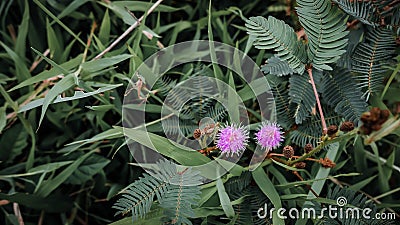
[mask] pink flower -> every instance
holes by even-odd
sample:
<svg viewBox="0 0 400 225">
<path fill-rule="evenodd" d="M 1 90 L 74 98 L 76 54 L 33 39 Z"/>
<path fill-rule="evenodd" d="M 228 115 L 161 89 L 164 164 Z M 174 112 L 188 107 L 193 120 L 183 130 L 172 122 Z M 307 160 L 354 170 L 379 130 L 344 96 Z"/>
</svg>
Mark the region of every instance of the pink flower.
<svg viewBox="0 0 400 225">
<path fill-rule="evenodd" d="M 263 122 L 259 130 L 256 134 L 256 139 L 258 144 L 263 148 L 270 150 L 274 148 L 279 147 L 281 141 L 283 141 L 283 138 L 280 126 L 275 123 L 272 123 L 268 121 L 267 122 Z"/>
<path fill-rule="evenodd" d="M 217 136 L 218 140 L 217 141 L 217 146 L 221 151 L 223 153 L 229 154 L 233 155 L 235 153 L 239 155 L 240 152 L 245 150 L 247 143 L 249 137 L 248 132 L 244 127 L 239 125 L 232 124 L 228 126 L 226 126 L 220 130 Z"/>
</svg>

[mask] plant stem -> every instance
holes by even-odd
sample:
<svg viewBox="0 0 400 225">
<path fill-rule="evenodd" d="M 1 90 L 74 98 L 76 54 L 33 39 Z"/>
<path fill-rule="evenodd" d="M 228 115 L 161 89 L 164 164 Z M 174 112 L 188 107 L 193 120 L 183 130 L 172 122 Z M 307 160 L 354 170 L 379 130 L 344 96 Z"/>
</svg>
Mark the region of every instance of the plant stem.
<svg viewBox="0 0 400 225">
<path fill-rule="evenodd" d="M 145 17 L 146 16 L 150 14 L 163 0 L 158 0 L 147 12 L 134 23 L 120 36 L 109 46 L 103 51 L 94 58 L 94 60 L 101 58 L 102 56 L 108 52 L 116 45 L 125 37 L 137 27 Z"/>
<path fill-rule="evenodd" d="M 316 86 L 313 77 L 312 72 L 312 68 L 308 68 L 307 71 L 309 75 L 311 84 L 312 84 L 313 89 L 317 104 L 319 111 L 319 112 L 321 119 L 322 126 L 323 130 L 323 132 L 324 136 L 327 132 L 327 128 L 323 112 L 319 98 L 316 88 Z"/>
<path fill-rule="evenodd" d="M 324 147 L 330 144 L 341 141 L 344 139 L 349 138 L 357 134 L 358 130 L 359 129 L 354 129 L 354 130 L 343 135 L 329 140 L 323 141 L 315 148 L 311 151 L 309 153 L 305 154 L 298 158 L 292 161 L 289 160 L 287 165 L 292 165 L 298 162 L 303 161 L 308 158 L 312 156 L 318 152 Z"/>
</svg>

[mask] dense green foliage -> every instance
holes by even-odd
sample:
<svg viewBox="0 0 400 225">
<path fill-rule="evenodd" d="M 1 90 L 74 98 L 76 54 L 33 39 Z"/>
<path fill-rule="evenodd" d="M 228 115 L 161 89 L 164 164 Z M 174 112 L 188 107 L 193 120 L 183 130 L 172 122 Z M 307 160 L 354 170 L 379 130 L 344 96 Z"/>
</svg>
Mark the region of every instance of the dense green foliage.
<svg viewBox="0 0 400 225">
<path fill-rule="evenodd" d="M 399 39 L 400 29 L 400 1 L 298 0 L 254 1 L 164 1 L 128 35 L 103 55 L 99 55 L 153 6 L 154 2 L 140 1 L 74 0 L 8 0 L 0 3 L 0 224 L 273 224 L 393 224 L 400 219 L 400 119 L 400 75 Z M 229 162 L 223 160 L 213 141 L 197 151 L 190 151 L 165 138 L 180 135 L 192 139 L 201 119 L 207 117 L 221 124 L 233 119 L 227 114 L 236 112 L 237 105 L 224 105 L 208 95 L 213 94 L 207 79 L 216 78 L 228 84 L 242 100 L 249 122 L 251 136 L 262 121 L 258 102 L 245 81 L 228 69 L 212 63 L 191 62 L 171 69 L 149 89 L 136 71 L 143 61 L 159 50 L 178 43 L 193 40 L 214 40 L 236 47 L 248 55 L 261 67 L 272 93 L 275 106 L 276 121 L 282 128 L 285 141 L 252 172 L 248 164 L 257 148 L 254 139 L 250 138 L 247 148 L 240 160 L 222 177 L 203 185 L 198 171 L 175 166 L 172 161 L 185 166 L 217 161 L 223 166 L 230 166 Z M 392 213 L 396 218 L 384 220 L 333 219 L 326 215 L 321 219 L 281 219 L 275 212 L 272 217 L 260 218 L 257 214 L 260 208 L 315 208 L 318 212 L 324 207 L 337 205 L 338 197 L 345 197 L 349 207 L 371 208 L 373 213 Z M 127 145 L 142 151 L 138 143 L 149 147 L 145 135 L 149 135 L 154 149 L 171 161 L 159 160 L 146 172 L 137 164 Z M 139 111 L 146 101 L 146 132 L 138 129 L 122 129 L 123 107 Z M 172 106 L 183 106 L 169 119 L 159 118 L 166 98 Z M 189 79 L 193 79 L 193 86 L 184 93 L 173 88 Z M 131 92 L 137 93 L 141 101 L 124 105 L 124 97 Z M 289 144 L 294 150 L 293 157 L 285 158 L 281 150 Z M 188 101 L 187 96 L 196 91 L 203 94 Z M 208 138 L 214 140 L 217 130 L 212 130 Z M 134 81 L 136 89 L 126 90 Z M 352 123 L 356 129 L 342 128 Z M 338 132 L 331 125 L 342 127 Z M 234 58 L 237 64 L 241 64 L 240 58 Z M 329 129 L 326 135 L 324 121 Z M 306 150 L 310 143 L 313 149 Z"/>
</svg>

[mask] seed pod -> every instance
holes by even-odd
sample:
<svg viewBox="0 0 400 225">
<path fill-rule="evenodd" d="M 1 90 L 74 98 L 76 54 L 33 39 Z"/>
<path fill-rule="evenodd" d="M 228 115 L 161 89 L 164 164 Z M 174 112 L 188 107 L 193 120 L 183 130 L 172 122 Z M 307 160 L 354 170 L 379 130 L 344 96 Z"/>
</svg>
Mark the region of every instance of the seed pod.
<svg viewBox="0 0 400 225">
<path fill-rule="evenodd" d="M 336 125 L 332 125 L 328 127 L 328 129 L 327 133 L 329 137 L 334 137 L 338 130 L 338 126 Z"/>
<path fill-rule="evenodd" d="M 308 153 L 313 150 L 313 148 L 312 144 L 309 143 L 305 145 L 304 149 L 305 153 Z"/>
<path fill-rule="evenodd" d="M 200 129 L 196 129 L 193 133 L 193 137 L 196 139 L 199 139 L 201 137 L 201 133 Z"/>
<path fill-rule="evenodd" d="M 352 131 L 354 128 L 354 123 L 350 121 L 345 121 L 345 123 L 344 121 L 340 127 L 340 130 L 344 132 Z"/>
<path fill-rule="evenodd" d="M 293 157 L 294 153 L 294 151 L 293 147 L 292 147 L 288 145 L 283 148 L 283 153 L 282 151 L 283 155 L 287 158 L 289 158 Z"/>
<path fill-rule="evenodd" d="M 296 168 L 303 169 L 306 167 L 306 163 L 304 162 L 299 162 L 294 164 Z"/>
<path fill-rule="evenodd" d="M 333 162 L 333 161 L 326 157 L 327 158 L 321 158 L 320 157 L 319 162 L 323 167 L 328 168 L 334 168 L 336 165 L 337 164 Z"/>
<path fill-rule="evenodd" d="M 388 110 L 381 110 L 380 112 L 380 116 L 378 122 L 379 124 L 383 124 L 388 119 L 390 115 L 390 111 Z"/>
<path fill-rule="evenodd" d="M 369 112 L 365 112 L 362 114 L 360 119 L 363 123 L 363 124 L 360 128 L 361 132 L 364 134 L 368 135 L 373 131 L 377 131 L 381 129 L 382 125 L 382 124 L 386 122 L 390 115 L 390 111 L 385 109 L 386 110 L 382 110 L 377 107 L 373 107 Z"/>
</svg>

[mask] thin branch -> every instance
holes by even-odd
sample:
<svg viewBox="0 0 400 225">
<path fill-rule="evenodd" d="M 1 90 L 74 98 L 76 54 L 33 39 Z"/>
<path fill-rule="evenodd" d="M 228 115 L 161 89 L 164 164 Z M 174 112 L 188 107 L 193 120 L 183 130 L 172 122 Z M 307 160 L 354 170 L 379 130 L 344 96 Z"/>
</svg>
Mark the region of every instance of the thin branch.
<svg viewBox="0 0 400 225">
<path fill-rule="evenodd" d="M 138 26 L 145 17 L 146 16 L 150 14 L 163 0 L 158 0 L 147 12 L 134 23 L 120 36 L 103 51 L 94 58 L 94 60 L 96 60 L 100 58 L 105 54 L 108 52 L 124 38 Z"/>
<path fill-rule="evenodd" d="M 350 138 L 351 138 L 356 135 L 359 129 L 354 129 L 354 130 L 347 133 L 343 135 L 336 137 L 332 139 L 324 140 L 316 147 L 311 151 L 310 152 L 305 154 L 294 160 L 289 160 L 287 165 L 292 165 L 298 162 L 304 161 L 305 159 L 309 158 L 324 148 L 324 147 L 336 142 L 339 142 L 345 139 Z"/>
<path fill-rule="evenodd" d="M 20 211 L 19 204 L 17 203 L 13 203 L 13 207 L 14 213 L 18 220 L 19 225 L 24 225 L 24 221 L 22 217 L 22 215 Z"/>
<path fill-rule="evenodd" d="M 43 59 L 42 57 L 38 56 L 37 58 L 32 64 L 29 70 L 29 72 L 32 72 Z M 44 53 L 42 54 L 45 56 L 46 56 L 50 53 L 50 49 L 46 49 Z"/>
<path fill-rule="evenodd" d="M 321 119 L 322 126 L 323 130 L 323 132 L 324 136 L 327 132 L 327 128 L 324 116 L 321 105 L 318 94 L 315 83 L 313 77 L 312 72 L 312 68 L 308 68 L 307 71 L 309 75 L 311 84 L 313 88 L 314 93 L 316 100 L 319 111 L 319 112 Z"/>
</svg>

